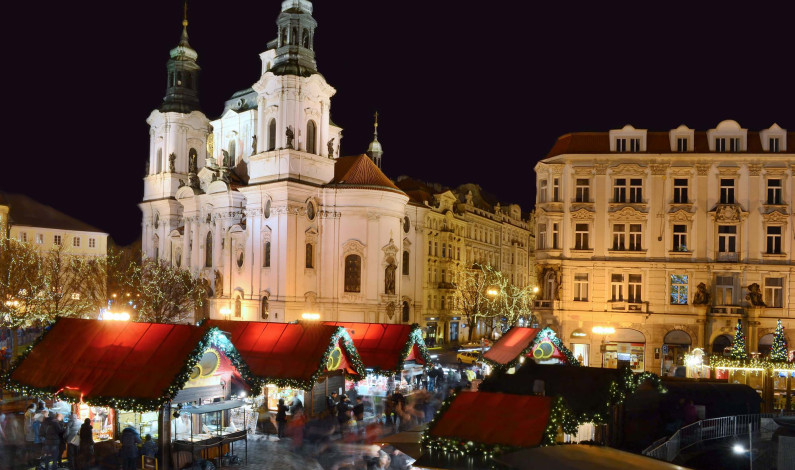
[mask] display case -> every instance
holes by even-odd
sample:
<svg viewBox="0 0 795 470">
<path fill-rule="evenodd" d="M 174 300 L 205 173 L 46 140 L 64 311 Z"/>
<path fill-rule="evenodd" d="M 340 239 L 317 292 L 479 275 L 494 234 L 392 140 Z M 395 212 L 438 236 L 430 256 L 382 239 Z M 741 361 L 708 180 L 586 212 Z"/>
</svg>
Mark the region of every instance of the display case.
<svg viewBox="0 0 795 470">
<path fill-rule="evenodd" d="M 77 414 L 80 422 L 84 422 L 86 418 L 90 419 L 93 433 L 93 439 L 95 443 L 114 439 L 115 423 L 115 412 L 112 408 L 95 406 L 90 406 L 84 403 L 80 403 L 77 407 Z"/>
<path fill-rule="evenodd" d="M 158 413 L 153 411 L 144 413 L 123 411 L 118 411 L 120 429 L 130 426 L 134 427 L 139 433 L 143 437 L 149 434 L 155 441 L 158 437 Z"/>
<path fill-rule="evenodd" d="M 194 461 L 198 459 L 215 460 L 229 452 L 234 453 L 234 443 L 243 441 L 247 458 L 247 431 L 245 427 L 240 428 L 233 417 L 242 412 L 242 419 L 238 422 L 247 423 L 245 402 L 241 401 L 228 401 L 199 406 L 188 406 L 183 408 L 176 413 L 172 422 L 172 435 L 174 439 L 174 449 L 178 451 L 188 451 L 193 455 Z"/>
<path fill-rule="evenodd" d="M 788 411 L 792 411 L 795 410 L 795 386 L 795 371 L 774 371 L 773 380 L 773 410 L 787 410 L 787 399 L 789 395 L 789 406 Z"/>
<path fill-rule="evenodd" d="M 278 405 L 279 399 L 283 399 L 285 405 L 290 406 L 293 400 L 294 395 L 296 392 L 303 405 L 305 403 L 303 390 L 288 388 L 278 387 L 274 385 L 268 385 L 265 389 L 265 394 L 267 402 L 267 409 L 274 412 L 278 411 Z"/>
</svg>

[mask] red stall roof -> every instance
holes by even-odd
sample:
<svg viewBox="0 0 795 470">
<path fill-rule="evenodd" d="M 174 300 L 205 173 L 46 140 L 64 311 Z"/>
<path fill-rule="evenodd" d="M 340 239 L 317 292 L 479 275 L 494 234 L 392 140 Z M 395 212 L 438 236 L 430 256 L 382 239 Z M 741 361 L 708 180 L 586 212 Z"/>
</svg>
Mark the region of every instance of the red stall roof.
<svg viewBox="0 0 795 470">
<path fill-rule="evenodd" d="M 223 332 L 230 332 L 230 340 L 252 375 L 268 383 L 295 385 L 299 384 L 307 389 L 312 387 L 318 376 L 326 370 L 326 361 L 329 352 L 335 345 L 339 345 L 343 355 L 340 367 L 345 369 L 346 374 L 364 376 L 364 369 L 361 364 L 361 360 L 352 342 L 347 341 L 348 335 L 344 329 L 336 326 L 316 323 L 282 323 L 210 320 L 205 323 L 211 327 L 216 327 Z"/>
<path fill-rule="evenodd" d="M 554 331 L 549 328 L 539 329 L 535 328 L 513 327 L 500 338 L 484 356 L 485 360 L 495 366 L 510 367 L 515 365 L 521 356 L 534 357 L 533 351 L 543 342 L 552 344 L 551 355 L 538 352 L 542 358 L 547 359 L 553 358 L 570 365 L 577 365 L 571 353 L 555 335 Z"/>
<path fill-rule="evenodd" d="M 165 401 L 171 398 L 169 388 L 176 384 L 180 389 L 188 378 L 186 366 L 203 340 L 209 334 L 209 328 L 183 325 L 120 322 L 61 318 L 43 335 L 41 340 L 15 368 L 10 375 L 11 384 L 52 394 L 68 388 L 73 395 L 82 394 L 85 402 L 109 405 L 120 400 L 135 400 L 148 409 L 156 409 Z"/>
<path fill-rule="evenodd" d="M 550 417 L 553 399 L 548 397 L 481 392 L 461 392 L 454 399 L 448 408 L 429 429 L 426 435 L 432 438 L 448 438 L 460 441 L 471 441 L 478 444 L 523 447 L 532 447 L 540 445 Z M 509 421 L 511 426 L 505 426 Z"/>
<path fill-rule="evenodd" d="M 365 367 L 382 372 L 396 372 L 402 369 L 404 361 L 413 360 L 420 364 L 426 364 L 430 360 L 418 325 L 345 322 L 324 322 L 326 324 L 345 328 L 352 339 Z"/>
</svg>

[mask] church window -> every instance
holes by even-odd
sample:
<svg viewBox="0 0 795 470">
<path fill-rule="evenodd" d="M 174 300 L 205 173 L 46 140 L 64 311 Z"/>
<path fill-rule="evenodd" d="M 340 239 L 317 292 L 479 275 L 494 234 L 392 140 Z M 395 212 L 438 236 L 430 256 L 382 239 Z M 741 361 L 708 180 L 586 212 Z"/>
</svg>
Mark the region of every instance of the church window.
<svg viewBox="0 0 795 470">
<path fill-rule="evenodd" d="M 276 119 L 271 119 L 269 123 L 268 130 L 268 151 L 275 150 L 276 146 Z"/>
<path fill-rule="evenodd" d="M 184 76 L 185 82 L 185 86 L 188 90 L 193 88 L 193 83 L 192 76 L 191 74 L 186 72 Z"/>
<path fill-rule="evenodd" d="M 208 232 L 206 237 L 205 256 L 205 267 L 213 267 L 213 232 Z"/>
<path fill-rule="evenodd" d="M 266 203 L 263 213 L 264 218 L 266 219 L 270 218 L 271 210 L 271 200 L 268 200 Z"/>
<path fill-rule="evenodd" d="M 354 254 L 346 256 L 345 261 L 345 273 L 344 288 L 345 292 L 350 292 L 357 293 L 361 291 L 361 256 Z"/>
<path fill-rule="evenodd" d="M 298 37 L 299 37 L 297 28 L 293 28 L 292 31 L 290 43 L 293 45 L 297 45 L 298 43 Z"/>
<path fill-rule="evenodd" d="M 266 321 L 269 317 L 269 304 L 268 297 L 264 296 L 263 295 L 261 302 L 261 319 Z"/>
<path fill-rule="evenodd" d="M 287 29 L 282 27 L 280 37 L 280 46 L 284 46 L 288 44 Z"/>
<path fill-rule="evenodd" d="M 264 245 L 263 263 L 263 267 L 269 268 L 271 265 L 271 243 L 270 241 L 266 241 Z"/>
<path fill-rule="evenodd" d="M 404 275 L 409 275 L 409 252 L 404 250 L 403 252 L 402 273 Z"/>
<path fill-rule="evenodd" d="M 159 261 L 159 237 L 156 233 L 153 237 L 153 257 L 155 261 Z M 59 239 L 59 243 L 57 244 L 60 244 L 60 236 Z"/>
<path fill-rule="evenodd" d="M 241 318 L 242 316 L 242 303 L 240 297 L 236 297 L 235 302 L 234 310 L 234 314 L 235 318 Z"/>
<path fill-rule="evenodd" d="M 316 153 L 317 127 L 314 121 L 310 120 L 307 124 L 307 152 L 314 154 Z"/>
<path fill-rule="evenodd" d="M 228 166 L 234 166 L 235 164 L 236 150 L 236 143 L 234 139 L 233 139 L 229 141 L 229 147 L 228 151 L 231 162 L 228 162 Z"/>
<path fill-rule="evenodd" d="M 313 245 L 310 243 L 306 243 L 306 258 L 305 267 L 309 269 L 313 269 L 314 267 L 313 256 Z"/>
<path fill-rule="evenodd" d="M 163 152 L 162 148 L 157 150 L 157 156 L 155 169 L 154 173 L 161 173 L 162 171 L 163 160 L 162 156 Z"/>
<path fill-rule="evenodd" d="M 309 32 L 308 30 L 304 30 L 303 32 L 302 43 L 303 47 L 305 48 L 309 48 Z"/>
<path fill-rule="evenodd" d="M 403 323 L 407 323 L 409 322 L 409 318 L 410 310 L 409 305 L 407 301 L 403 301 L 402 316 L 402 321 Z"/>
</svg>

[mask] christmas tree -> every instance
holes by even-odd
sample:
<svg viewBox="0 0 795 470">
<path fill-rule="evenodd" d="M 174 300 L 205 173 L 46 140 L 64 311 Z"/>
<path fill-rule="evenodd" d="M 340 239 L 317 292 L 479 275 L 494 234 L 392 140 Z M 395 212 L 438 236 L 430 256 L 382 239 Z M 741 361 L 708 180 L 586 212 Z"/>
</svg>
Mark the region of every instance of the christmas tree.
<svg viewBox="0 0 795 470">
<path fill-rule="evenodd" d="M 778 320 L 770 356 L 770 361 L 777 362 L 786 362 L 788 358 L 787 344 L 784 335 L 784 329 L 780 319 Z"/>
<path fill-rule="evenodd" d="M 743 333 L 742 328 L 742 321 L 738 318 L 734 339 L 730 356 L 731 359 L 736 360 L 748 360 L 748 354 L 746 348 L 746 339 Z"/>
</svg>

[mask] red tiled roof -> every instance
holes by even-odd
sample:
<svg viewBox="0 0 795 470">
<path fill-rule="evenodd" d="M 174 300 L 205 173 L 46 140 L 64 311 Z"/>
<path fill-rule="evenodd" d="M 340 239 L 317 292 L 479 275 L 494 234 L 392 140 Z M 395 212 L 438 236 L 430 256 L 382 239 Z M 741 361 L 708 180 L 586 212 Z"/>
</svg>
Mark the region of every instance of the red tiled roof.
<svg viewBox="0 0 795 470">
<path fill-rule="evenodd" d="M 366 155 L 344 157 L 340 158 L 336 161 L 334 178 L 330 184 L 353 186 L 380 187 L 402 192 Z"/>
<path fill-rule="evenodd" d="M 519 447 L 532 447 L 540 445 L 551 414 L 552 398 L 548 397 L 482 392 L 462 392 L 457 395 L 446 411 L 439 418 L 435 425 L 427 432 L 431 437 L 442 438 L 451 438 L 461 441 L 472 441 L 479 444 L 512 446 Z M 508 427 L 505 423 L 512 423 Z"/>
<path fill-rule="evenodd" d="M 309 386 L 313 375 L 326 366 L 320 363 L 332 343 L 332 339 L 338 331 L 338 327 L 330 325 L 309 323 L 282 323 L 209 320 L 207 325 L 231 334 L 230 340 L 253 375 L 267 382 L 288 379 L 303 381 Z M 347 373 L 354 375 L 359 373 L 350 365 L 352 352 L 341 346 L 344 357 L 344 365 Z"/>
<path fill-rule="evenodd" d="M 558 138 L 558 139 L 545 158 L 549 158 L 564 154 L 605 154 L 616 153 L 610 151 L 609 132 L 579 132 L 566 134 Z M 670 138 L 669 132 L 647 132 L 647 148 L 645 153 L 672 153 Z M 710 151 L 706 131 L 695 131 L 694 136 L 694 152 L 687 153 L 715 153 Z M 768 153 L 763 151 L 760 133 L 748 131 L 747 136 L 747 151 L 742 153 Z M 795 132 L 787 132 L 787 139 L 788 149 L 781 149 L 790 153 L 795 152 Z"/>
<path fill-rule="evenodd" d="M 426 359 L 422 357 L 421 351 L 414 351 L 422 348 L 417 345 L 411 335 L 417 325 L 344 322 L 326 322 L 324 324 L 343 327 L 351 337 L 365 367 L 384 372 L 396 372 L 403 362 L 414 353 L 413 359 L 420 364 L 426 364 Z M 412 345 L 407 354 L 403 354 L 404 348 L 410 341 Z"/>
<path fill-rule="evenodd" d="M 518 327 L 514 327 L 504 335 L 484 354 L 484 358 L 497 363 L 505 365 L 517 358 L 535 339 L 540 329 Z"/>
<path fill-rule="evenodd" d="M 197 346 L 210 329 L 203 326 L 119 322 L 60 318 L 11 374 L 11 380 L 19 384 L 39 389 L 50 389 L 53 393 L 66 388 L 79 390 L 86 401 L 96 398 L 166 400 L 165 393 L 175 382 Z"/>
</svg>

